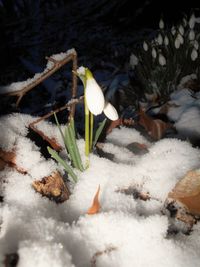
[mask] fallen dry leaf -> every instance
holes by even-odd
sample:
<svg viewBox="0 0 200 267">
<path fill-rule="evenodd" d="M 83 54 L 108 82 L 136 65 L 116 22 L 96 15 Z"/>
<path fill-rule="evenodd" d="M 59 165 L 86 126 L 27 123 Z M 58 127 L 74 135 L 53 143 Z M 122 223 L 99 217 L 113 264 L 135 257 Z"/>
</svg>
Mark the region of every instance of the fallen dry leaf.
<svg viewBox="0 0 200 267">
<path fill-rule="evenodd" d="M 33 124 L 35 122 L 32 122 L 29 126 L 30 128 L 40 136 L 42 137 L 42 139 L 48 142 L 52 148 L 58 152 L 62 150 L 62 146 L 59 144 L 58 143 L 54 137 L 49 137 L 40 130 L 36 128 Z"/>
<path fill-rule="evenodd" d="M 200 170 L 195 170 L 187 172 L 187 173 L 175 186 L 173 190 L 168 194 L 168 197 L 181 203 L 186 207 L 189 213 L 196 215 L 200 215 Z"/>
<path fill-rule="evenodd" d="M 92 206 L 88 209 L 87 214 L 92 215 L 98 213 L 101 207 L 99 201 L 98 197 L 99 197 L 100 188 L 100 184 L 93 200 Z"/>
<path fill-rule="evenodd" d="M 57 203 L 61 203 L 69 199 L 70 192 L 63 180 L 62 176 L 61 175 L 58 171 L 54 171 L 50 176 L 45 177 L 40 181 L 34 181 L 32 185 L 35 190 L 44 196 L 45 196 L 51 200 L 53 200 Z"/>
<path fill-rule="evenodd" d="M 130 126 L 134 125 L 134 120 L 132 118 L 128 119 L 119 118 L 118 120 L 112 121 L 110 123 L 107 129 L 106 130 L 106 134 L 108 134 L 115 128 L 119 126 Z"/>
<path fill-rule="evenodd" d="M 16 155 L 15 151 L 5 151 L 0 148 L 0 156 L 1 164 L 0 164 L 2 169 L 4 168 L 7 163 L 9 166 L 14 168 L 19 172 L 23 174 L 25 174 L 28 172 L 25 169 L 17 165 L 16 160 Z"/>
<path fill-rule="evenodd" d="M 139 124 L 144 127 L 144 128 L 148 133 L 154 140 L 158 140 L 162 138 L 164 135 L 167 129 L 172 127 L 173 126 L 169 123 L 167 123 L 159 119 L 154 119 L 147 115 L 144 109 L 140 108 L 139 115 Z"/>
</svg>

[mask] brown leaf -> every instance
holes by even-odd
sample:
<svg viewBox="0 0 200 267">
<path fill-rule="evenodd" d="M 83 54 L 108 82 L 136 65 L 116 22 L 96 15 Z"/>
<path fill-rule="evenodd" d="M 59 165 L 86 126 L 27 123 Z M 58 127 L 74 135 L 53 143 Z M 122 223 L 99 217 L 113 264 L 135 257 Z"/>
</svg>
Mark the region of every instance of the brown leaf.
<svg viewBox="0 0 200 267">
<path fill-rule="evenodd" d="M 195 171 L 190 171 L 176 184 L 174 188 L 168 195 L 168 197 L 181 203 L 185 206 L 189 213 L 196 215 L 200 215 L 200 170 L 193 170 Z"/>
<path fill-rule="evenodd" d="M 0 158 L 2 162 L 2 168 L 3 166 L 3 162 L 5 163 L 4 168 L 7 163 L 9 166 L 14 168 L 19 172 L 23 174 L 25 174 L 28 172 L 25 169 L 17 165 L 16 160 L 16 155 L 15 151 L 5 151 L 0 148 Z"/>
<path fill-rule="evenodd" d="M 50 176 L 46 177 L 45 177 L 40 181 L 34 181 L 32 185 L 35 190 L 44 196 L 45 196 L 51 200 L 53 200 L 57 203 L 61 203 L 69 199 L 70 192 L 66 185 L 65 184 L 61 175 L 58 171 L 54 171 Z"/>
<path fill-rule="evenodd" d="M 58 152 L 62 150 L 62 146 L 58 143 L 54 137 L 49 137 L 36 127 L 35 127 L 32 122 L 29 126 L 31 129 L 43 138 L 43 140 L 47 141 L 51 146 L 52 148 Z"/>
<path fill-rule="evenodd" d="M 0 159 L 0 171 L 4 169 L 6 165 L 6 162 L 4 160 Z"/>
<path fill-rule="evenodd" d="M 106 130 L 106 134 L 108 134 L 115 128 L 119 126 L 130 126 L 134 125 L 134 120 L 132 118 L 128 119 L 119 118 L 118 120 L 112 121 L 110 123 L 107 129 Z"/>
<path fill-rule="evenodd" d="M 99 201 L 98 197 L 99 197 L 100 188 L 100 184 L 93 200 L 92 206 L 88 209 L 87 214 L 92 215 L 98 213 L 101 207 Z"/>
<path fill-rule="evenodd" d="M 154 119 L 147 115 L 144 109 L 140 108 L 139 115 L 139 124 L 143 126 L 148 133 L 154 140 L 158 140 L 162 138 L 163 137 L 165 133 L 168 128 L 172 127 L 173 126 L 169 123 L 167 123 L 159 119 Z"/>
</svg>

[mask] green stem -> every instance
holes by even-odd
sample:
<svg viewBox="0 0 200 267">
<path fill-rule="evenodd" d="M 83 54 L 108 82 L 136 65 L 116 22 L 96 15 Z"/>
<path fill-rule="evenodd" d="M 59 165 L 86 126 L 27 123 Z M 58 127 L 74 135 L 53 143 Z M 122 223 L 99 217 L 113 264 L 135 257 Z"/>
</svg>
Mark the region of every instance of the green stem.
<svg viewBox="0 0 200 267">
<path fill-rule="evenodd" d="M 93 132 L 94 120 L 94 116 L 91 112 L 90 115 L 90 148 L 89 146 L 90 152 L 92 151 L 93 143 Z"/>
<path fill-rule="evenodd" d="M 89 143 L 90 141 L 89 136 L 90 132 L 89 125 L 89 110 L 85 99 L 84 103 L 85 101 L 84 105 L 85 103 L 85 154 L 87 158 L 89 155 L 90 147 Z"/>
</svg>

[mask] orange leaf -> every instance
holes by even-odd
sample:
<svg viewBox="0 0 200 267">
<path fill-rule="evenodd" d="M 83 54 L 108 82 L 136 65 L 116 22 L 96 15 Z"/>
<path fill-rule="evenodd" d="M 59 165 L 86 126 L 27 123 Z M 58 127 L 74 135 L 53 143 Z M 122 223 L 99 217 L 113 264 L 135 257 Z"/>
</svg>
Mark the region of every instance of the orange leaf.
<svg viewBox="0 0 200 267">
<path fill-rule="evenodd" d="M 93 200 L 93 202 L 92 206 L 88 209 L 87 214 L 92 215 L 98 213 L 101 207 L 99 201 L 98 197 L 99 197 L 100 188 L 100 184 Z"/>
</svg>

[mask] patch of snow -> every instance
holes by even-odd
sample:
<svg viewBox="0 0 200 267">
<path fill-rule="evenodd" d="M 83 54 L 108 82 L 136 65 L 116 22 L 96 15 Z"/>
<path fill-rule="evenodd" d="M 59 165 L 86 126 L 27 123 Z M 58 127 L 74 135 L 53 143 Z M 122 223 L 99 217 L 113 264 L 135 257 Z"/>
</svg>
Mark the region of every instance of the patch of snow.
<svg viewBox="0 0 200 267">
<path fill-rule="evenodd" d="M 13 138 L 10 145 L 4 147 L 12 147 L 15 143 L 17 154 L 17 163 L 28 170 L 27 174 L 21 174 L 11 167 L 7 167 L 1 171 L 1 176 L 6 182 L 0 191 L 4 199 L 0 206 L 0 262 L 4 259 L 5 255 L 11 253 L 19 253 L 18 267 L 44 267 L 48 266 L 63 267 L 85 267 L 92 266 L 96 260 L 96 266 L 103 267 L 160 266 L 169 267 L 173 266 L 184 267 L 191 267 L 198 266 L 200 258 L 199 254 L 200 244 L 200 223 L 196 224 L 192 233 L 188 237 L 180 234 L 176 237 L 166 238 L 169 222 L 167 216 L 162 215 L 161 211 L 168 192 L 172 189 L 178 180 L 184 176 L 186 171 L 200 167 L 200 150 L 194 148 L 187 142 L 180 141 L 176 139 L 164 139 L 150 145 L 148 141 L 134 129 L 122 127 L 114 130 L 108 135 L 105 146 L 106 151 L 114 154 L 118 162 L 113 162 L 105 158 L 101 158 L 94 154 L 90 154 L 90 165 L 88 169 L 78 175 L 79 179 L 77 183 L 71 187 L 71 194 L 69 200 L 59 205 L 42 196 L 32 188 L 32 182 L 45 176 L 55 169 L 60 169 L 57 163 L 43 158 L 36 145 L 26 137 L 27 130 L 25 125 L 32 120 L 29 115 L 15 114 L 0 118 L 1 127 L 11 128 Z M 119 191 L 130 187 L 133 187 L 143 192 L 148 192 L 153 198 L 148 201 L 142 201 Z M 143 155 L 136 156 L 124 147 L 134 142 L 148 145 L 149 152 Z M 87 211 L 100 184 L 100 191 L 99 199 L 101 206 L 100 213 L 95 215 L 86 215 Z M 59 133 L 52 124 L 45 121 L 40 124 L 40 129 L 51 136 L 55 133 L 56 139 Z M 84 142 L 81 138 L 77 143 L 81 150 L 81 157 L 84 153 Z M 22 130 L 20 135 L 20 126 Z"/>
</svg>

